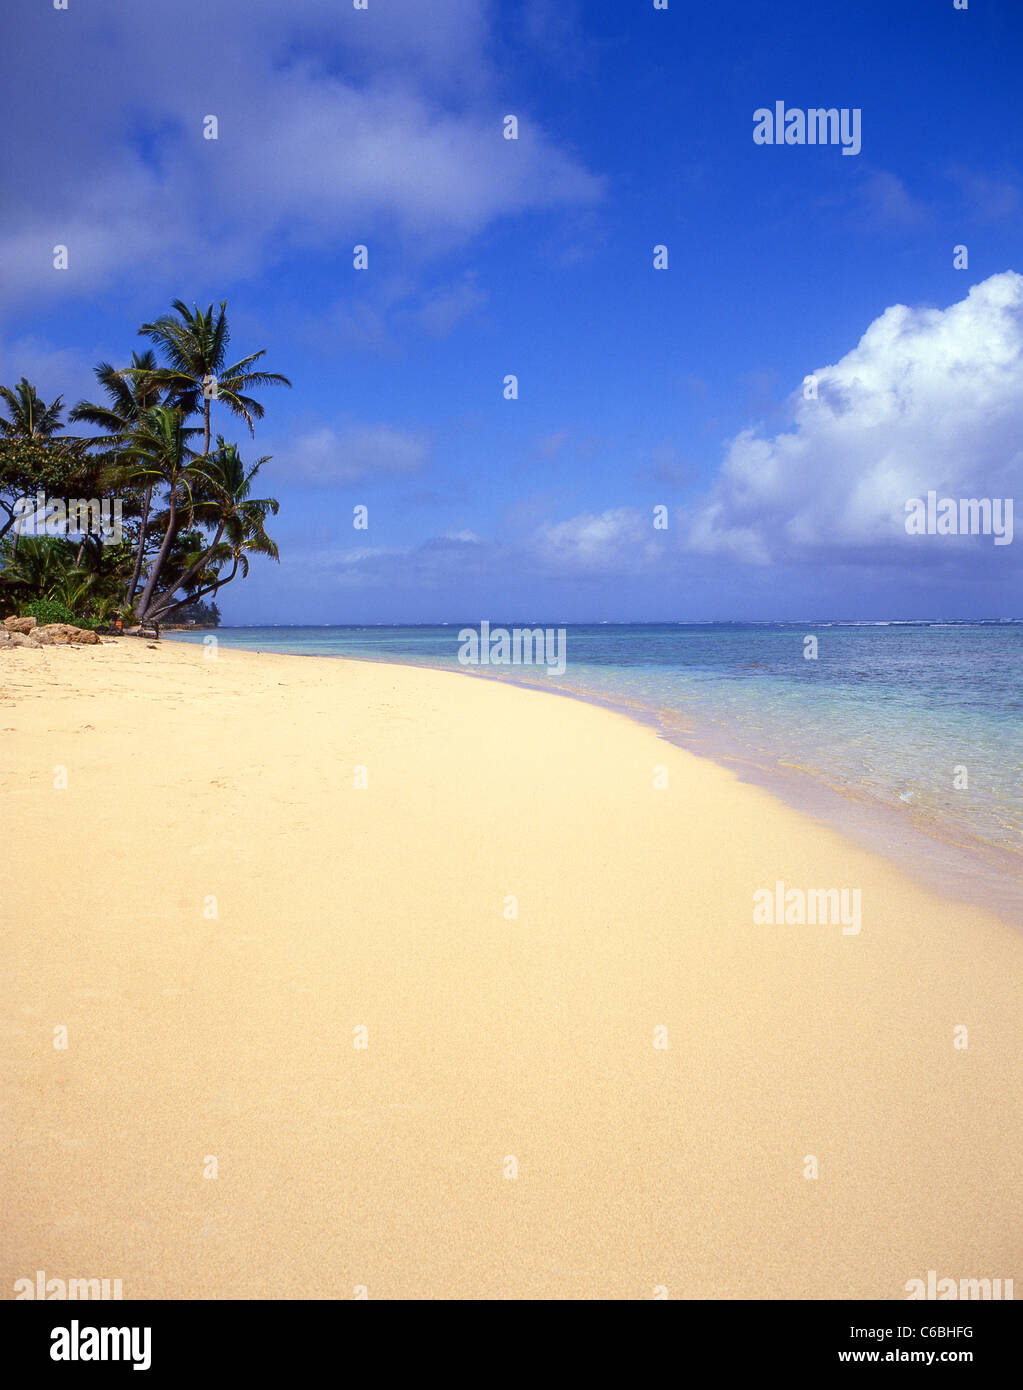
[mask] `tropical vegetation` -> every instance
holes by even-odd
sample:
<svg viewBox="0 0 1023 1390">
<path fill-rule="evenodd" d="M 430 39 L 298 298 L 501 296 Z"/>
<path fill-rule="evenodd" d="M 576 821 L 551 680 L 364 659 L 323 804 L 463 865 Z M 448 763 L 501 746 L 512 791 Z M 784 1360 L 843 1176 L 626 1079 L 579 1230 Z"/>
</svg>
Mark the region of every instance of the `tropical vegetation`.
<svg viewBox="0 0 1023 1390">
<path fill-rule="evenodd" d="M 215 406 L 244 422 L 251 436 L 265 409 L 253 393 L 275 385 L 291 386 L 286 376 L 262 369 L 263 349 L 228 363 L 230 336 L 226 303 L 204 309 L 175 299 L 171 311 L 138 329 L 153 344 L 119 368 L 102 361 L 93 370 L 105 399 L 98 403 L 82 400 L 68 410 L 61 395 L 47 404 L 24 376 L 12 387 L 0 386 L 0 616 L 13 613 L 88 626 L 181 621 L 219 622 L 216 596 L 224 586 L 248 574 L 251 556 L 280 557 L 267 527 L 280 506 L 275 498 L 257 496 L 258 476 L 269 456 L 244 462 L 239 444 L 212 430 Z M 92 527 L 75 532 L 24 499 L 117 499 L 121 526 L 103 536 Z"/>
</svg>

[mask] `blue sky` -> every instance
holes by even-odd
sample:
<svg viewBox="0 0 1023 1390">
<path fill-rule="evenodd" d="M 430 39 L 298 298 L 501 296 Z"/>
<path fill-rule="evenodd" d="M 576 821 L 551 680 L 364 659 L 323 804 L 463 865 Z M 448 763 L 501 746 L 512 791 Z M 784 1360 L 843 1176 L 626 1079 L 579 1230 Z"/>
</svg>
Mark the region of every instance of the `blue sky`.
<svg viewBox="0 0 1023 1390">
<path fill-rule="evenodd" d="M 365 12 L 338 0 L 179 0 L 170 26 L 133 0 L 71 0 L 65 13 L 33 0 L 9 0 L 0 23 L 10 79 L 0 97 L 6 141 L 0 245 L 0 381 L 27 375 L 46 398 L 94 396 L 91 365 L 129 360 L 139 323 L 166 310 L 171 299 L 227 300 L 237 356 L 266 346 L 268 366 L 293 378 L 294 390 L 269 389 L 254 442 L 224 411 L 214 421 L 249 457 L 272 453 L 265 488 L 279 498 L 280 567 L 262 561 L 219 598 L 227 622 L 385 622 L 519 618 L 545 621 L 1019 615 L 1017 549 L 983 537 L 905 536 L 908 496 L 1012 497 L 1023 470 L 1022 134 L 1015 101 L 1023 46 L 1023 9 L 1008 0 L 912 0 L 817 4 L 620 0 L 370 0 Z M 780 100 L 790 107 L 860 108 L 863 148 L 754 145 L 753 112 Z M 69 270 L 52 269 L 56 243 L 68 245 Z M 369 507 L 369 530 L 351 528 L 355 505 Z M 506 114 L 519 117 L 519 141 L 502 138 Z M 202 140 L 205 115 L 218 116 L 219 139 Z M 519 400 L 502 398 L 506 374 L 519 377 Z M 369 269 L 353 269 L 354 245 L 369 247 Z M 807 373 L 820 380 L 819 400 L 803 400 Z M 669 269 L 652 268 L 656 244 L 668 246 Z M 667 507 L 668 530 L 654 530 L 653 507 Z M 953 268 L 954 246 L 968 247 L 968 269 Z"/>
</svg>

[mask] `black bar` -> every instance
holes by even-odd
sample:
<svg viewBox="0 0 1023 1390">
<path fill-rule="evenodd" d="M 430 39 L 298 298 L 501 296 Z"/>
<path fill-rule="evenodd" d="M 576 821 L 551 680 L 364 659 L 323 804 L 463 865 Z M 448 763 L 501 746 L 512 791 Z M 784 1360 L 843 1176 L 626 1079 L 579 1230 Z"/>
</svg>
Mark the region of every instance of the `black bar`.
<svg viewBox="0 0 1023 1390">
<path fill-rule="evenodd" d="M 460 1374 L 475 1380 L 506 1379 L 521 1354 L 523 1374 L 535 1379 L 543 1368 L 571 1362 L 576 1384 L 591 1365 L 604 1376 L 615 1374 L 608 1352 L 627 1358 L 630 1380 L 658 1375 L 655 1367 L 665 1356 L 676 1377 L 701 1367 L 721 1377 L 747 1372 L 764 1377 L 869 1376 L 881 1367 L 993 1374 L 1016 1365 L 1020 1329 L 1018 1303 L 990 1301 L 852 1302 L 676 1301 L 673 1306 L 640 1314 L 604 1304 L 535 1304 L 524 1309 L 497 1300 L 447 1310 L 430 1301 L 395 1304 L 379 1298 L 379 1309 L 346 1306 L 341 1301 L 223 1302 L 6 1302 L 0 1325 L 6 1366 L 17 1365 L 24 1384 L 73 1384 L 83 1377 L 135 1377 L 134 1359 L 98 1361 L 81 1358 L 95 1343 L 85 1328 L 139 1329 L 138 1339 L 129 1345 L 117 1336 L 107 1342 L 144 1362 L 148 1348 L 142 1329 L 149 1329 L 149 1367 L 140 1373 L 137 1384 L 233 1384 L 249 1373 L 268 1383 L 285 1373 L 301 1385 L 345 1380 L 349 1375 L 395 1372 L 403 1352 L 417 1365 L 417 1375 Z M 77 1325 L 79 1360 L 52 1360 L 51 1352 L 72 1351 L 73 1326 Z M 579 1326 L 596 1316 L 590 1335 Z"/>
</svg>

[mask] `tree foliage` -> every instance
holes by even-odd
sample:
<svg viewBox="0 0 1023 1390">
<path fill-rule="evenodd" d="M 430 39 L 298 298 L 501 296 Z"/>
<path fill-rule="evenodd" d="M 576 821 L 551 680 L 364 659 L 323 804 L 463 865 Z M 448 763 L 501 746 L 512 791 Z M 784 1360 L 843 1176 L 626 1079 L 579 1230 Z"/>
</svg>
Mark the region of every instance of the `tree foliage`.
<svg viewBox="0 0 1023 1390">
<path fill-rule="evenodd" d="M 120 369 L 104 361 L 94 369 L 106 402 L 79 401 L 68 413 L 69 423 L 95 431 L 84 435 L 64 434 L 62 396 L 47 404 L 23 376 L 14 387 L 0 386 L 0 611 L 21 610 L 31 603 L 54 605 L 79 621 L 174 619 L 186 614 L 220 622 L 214 598 L 223 586 L 246 574 L 252 554 L 278 560 L 277 547 L 265 528 L 280 506 L 276 499 L 253 497 L 253 483 L 267 457 L 246 466 L 236 445 L 219 435 L 211 449 L 212 407 L 218 402 L 253 429 L 265 410 L 250 392 L 271 384 L 291 385 L 283 375 L 253 369 L 266 350 L 260 350 L 225 366 L 230 335 L 225 304 L 203 311 L 175 299 L 172 312 L 140 328 L 155 344 Z M 79 532 L 58 534 L 26 521 L 25 500 L 92 498 L 118 501 L 121 538 Z"/>
</svg>

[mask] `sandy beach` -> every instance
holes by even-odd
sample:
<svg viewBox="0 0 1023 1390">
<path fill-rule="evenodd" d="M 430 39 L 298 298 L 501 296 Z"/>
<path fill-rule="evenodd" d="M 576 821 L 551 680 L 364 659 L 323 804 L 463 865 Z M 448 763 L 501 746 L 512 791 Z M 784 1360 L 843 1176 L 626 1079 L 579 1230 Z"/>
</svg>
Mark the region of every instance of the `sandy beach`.
<svg viewBox="0 0 1023 1390">
<path fill-rule="evenodd" d="M 913 1277 L 1023 1278 L 1019 1157 L 1023 936 L 995 917 L 938 898 L 890 864 L 616 712 L 492 681 L 397 665 L 237 653 L 126 639 L 87 650 L 60 647 L 0 654 L 0 823 L 3 827 L 3 1184 L 6 1195 L 0 1290 L 36 1275 L 122 1279 L 125 1298 L 605 1298 L 903 1298 Z M 754 894 L 785 886 L 861 890 L 861 926 L 754 923 Z"/>
</svg>

